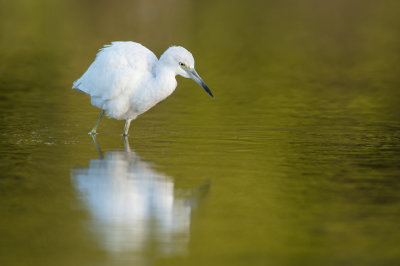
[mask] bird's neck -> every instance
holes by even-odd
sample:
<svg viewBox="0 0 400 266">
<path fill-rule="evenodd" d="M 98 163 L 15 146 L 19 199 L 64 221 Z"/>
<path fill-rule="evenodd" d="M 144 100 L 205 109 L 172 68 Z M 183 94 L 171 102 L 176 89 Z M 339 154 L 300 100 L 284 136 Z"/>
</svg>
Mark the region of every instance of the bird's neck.
<svg viewBox="0 0 400 266">
<path fill-rule="evenodd" d="M 175 77 L 176 74 L 169 68 L 164 66 L 162 65 L 156 66 L 156 70 L 154 76 L 151 76 L 146 86 L 131 98 L 132 103 L 131 104 L 136 107 L 135 113 L 140 114 L 144 113 L 159 102 L 163 100 L 171 94 L 175 90 L 177 83 Z"/>
<path fill-rule="evenodd" d="M 135 112 L 138 114 L 142 114 L 148 110 L 159 102 L 163 100 L 171 94 L 175 90 L 177 83 L 175 77 L 176 76 L 175 72 L 162 64 L 156 66 L 154 77 L 152 75 L 146 86 L 131 99 L 133 106 L 137 106 Z"/>
<path fill-rule="evenodd" d="M 177 85 L 176 77 L 175 79 L 176 74 L 175 72 L 171 70 L 171 68 L 161 62 L 158 64 L 155 72 L 154 85 L 152 86 L 155 91 L 156 95 L 158 95 L 159 101 L 163 100 L 164 99 L 170 95 L 175 89 Z"/>
</svg>

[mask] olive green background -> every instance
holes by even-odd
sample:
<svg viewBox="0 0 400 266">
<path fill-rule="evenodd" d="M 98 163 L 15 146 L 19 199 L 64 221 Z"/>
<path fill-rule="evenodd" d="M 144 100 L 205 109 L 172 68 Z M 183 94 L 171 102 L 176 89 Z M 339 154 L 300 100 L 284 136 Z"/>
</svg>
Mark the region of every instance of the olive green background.
<svg viewBox="0 0 400 266">
<path fill-rule="evenodd" d="M 400 2 L 394 0 L 368 1 L 355 0 L 206 1 L 50 0 L 13 0 L 0 3 L 0 265 L 347 265 L 398 265 L 400 257 Z M 140 42 L 160 56 L 169 45 L 182 45 L 192 52 L 196 60 L 196 69 L 215 95 L 213 100 L 193 81 L 178 77 L 178 87 L 173 95 L 134 121 L 131 126 L 130 147 L 151 169 L 170 178 L 176 191 L 191 191 L 208 183 L 208 191 L 200 198 L 190 217 L 190 235 L 185 251 L 177 254 L 160 254 L 152 243 L 138 253 L 114 254 L 105 248 L 93 230 L 95 219 L 80 197 L 73 180 L 73 169 L 88 168 L 91 161 L 99 157 L 95 144 L 87 133 L 96 121 L 99 110 L 92 106 L 88 97 L 71 89 L 72 82 L 83 74 L 102 46 L 116 40 L 130 40 Z M 125 150 L 122 137 L 123 121 L 104 119 L 99 127 L 98 144 L 104 154 Z M 155 233 L 150 239 L 155 242 L 162 237 Z"/>
</svg>

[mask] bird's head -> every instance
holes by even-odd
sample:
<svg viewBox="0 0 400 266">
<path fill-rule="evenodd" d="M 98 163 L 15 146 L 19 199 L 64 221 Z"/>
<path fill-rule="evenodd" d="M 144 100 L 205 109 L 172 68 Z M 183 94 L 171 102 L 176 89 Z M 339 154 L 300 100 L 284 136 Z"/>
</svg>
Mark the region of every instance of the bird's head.
<svg viewBox="0 0 400 266">
<path fill-rule="evenodd" d="M 193 57 L 191 53 L 183 47 L 179 46 L 173 46 L 168 48 L 166 52 L 162 55 L 161 60 L 165 61 L 168 65 L 174 69 L 176 74 L 182 76 L 186 78 L 191 78 L 198 84 L 212 97 L 214 97 L 209 88 L 197 73 L 194 67 L 195 62 Z"/>
</svg>

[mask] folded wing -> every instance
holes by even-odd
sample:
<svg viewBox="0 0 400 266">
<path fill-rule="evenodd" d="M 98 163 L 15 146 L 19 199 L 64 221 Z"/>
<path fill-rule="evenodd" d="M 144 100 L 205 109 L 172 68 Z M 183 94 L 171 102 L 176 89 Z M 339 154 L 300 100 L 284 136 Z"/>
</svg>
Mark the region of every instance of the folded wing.
<svg viewBox="0 0 400 266">
<path fill-rule="evenodd" d="M 102 109 L 107 102 L 117 98 L 121 98 L 120 96 L 128 97 L 133 94 L 140 84 L 142 80 L 147 78 L 151 75 L 154 75 L 155 66 L 157 62 L 157 57 L 150 50 L 138 43 L 132 42 L 114 42 L 110 45 L 107 45 L 99 51 L 94 62 L 90 66 L 86 72 L 79 79 L 74 82 L 73 87 L 89 95 L 92 100 L 92 104 Z"/>
</svg>

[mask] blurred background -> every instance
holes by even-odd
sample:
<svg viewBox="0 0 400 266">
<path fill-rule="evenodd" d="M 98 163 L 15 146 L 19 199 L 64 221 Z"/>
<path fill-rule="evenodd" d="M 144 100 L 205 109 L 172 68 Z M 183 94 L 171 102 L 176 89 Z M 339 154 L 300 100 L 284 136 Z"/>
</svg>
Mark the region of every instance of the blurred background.
<svg viewBox="0 0 400 266">
<path fill-rule="evenodd" d="M 13 0 L 0 3 L 0 265 L 397 265 L 400 258 L 400 162 L 400 2 L 393 0 L 372 1 L 368 0 L 243 1 L 123 0 Z M 80 77 L 93 61 L 98 50 L 111 41 L 138 41 L 159 56 L 171 45 L 182 45 L 194 54 L 197 70 L 215 95 L 214 101 L 193 81 L 178 77 L 178 86 L 173 95 L 132 122 L 128 144 L 121 136 L 124 121 L 103 119 L 96 142 L 88 134 L 100 111 L 91 105 L 89 97 L 71 89 L 73 81 Z"/>
</svg>

